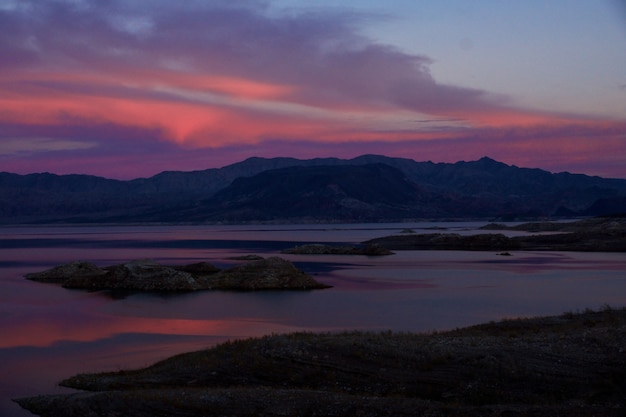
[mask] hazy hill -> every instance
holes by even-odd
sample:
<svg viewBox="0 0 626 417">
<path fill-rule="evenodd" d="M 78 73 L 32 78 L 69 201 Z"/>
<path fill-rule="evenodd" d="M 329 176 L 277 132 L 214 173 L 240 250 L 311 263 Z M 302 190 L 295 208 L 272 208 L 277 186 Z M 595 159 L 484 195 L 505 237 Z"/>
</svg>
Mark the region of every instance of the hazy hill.
<svg viewBox="0 0 626 417">
<path fill-rule="evenodd" d="M 4 223 L 64 221 L 184 221 L 304 221 L 375 221 L 417 218 L 527 218 L 553 216 L 592 215 L 626 212 L 626 180 L 594 177 L 579 174 L 561 173 L 555 174 L 542 170 L 511 166 L 486 158 L 470 162 L 444 163 L 418 162 L 409 159 L 370 155 L 365 155 L 354 159 L 320 158 L 305 160 L 290 158 L 253 158 L 218 169 L 187 172 L 164 172 L 149 178 L 121 181 L 86 175 L 56 175 L 47 173 L 23 175 L 0 173 L 0 215 Z"/>
</svg>

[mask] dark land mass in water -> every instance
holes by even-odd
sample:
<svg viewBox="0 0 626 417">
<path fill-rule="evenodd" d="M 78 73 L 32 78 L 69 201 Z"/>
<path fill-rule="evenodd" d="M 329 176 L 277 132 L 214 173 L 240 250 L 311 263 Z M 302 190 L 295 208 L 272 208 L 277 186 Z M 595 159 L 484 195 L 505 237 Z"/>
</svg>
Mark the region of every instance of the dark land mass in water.
<svg viewBox="0 0 626 417">
<path fill-rule="evenodd" d="M 337 334 L 296 333 L 228 342 L 207 350 L 177 355 L 144 369 L 97 374 L 80 374 L 63 381 L 61 385 L 84 391 L 72 394 L 48 395 L 15 400 L 23 407 L 40 416 L 91 417 L 108 416 L 146 417 L 161 416 L 432 416 L 605 416 L 625 416 L 626 409 L 626 309 L 605 308 L 601 311 L 588 311 L 541 318 L 507 320 L 444 332 L 427 334 L 350 332 Z"/>
<path fill-rule="evenodd" d="M 491 250 L 495 251 L 516 250 L 582 251 L 587 252 L 626 252 L 626 216 L 607 217 L 587 219 L 574 222 L 546 222 L 521 224 L 513 227 L 500 224 L 490 224 L 483 227 L 484 230 L 512 230 L 534 232 L 555 232 L 548 234 L 542 234 L 508 237 L 500 233 L 483 233 L 468 236 L 450 233 L 411 234 L 395 235 L 369 240 L 363 243 L 369 245 L 377 245 L 390 250 Z"/>
<path fill-rule="evenodd" d="M 245 257 L 249 262 L 221 270 L 209 263 L 203 262 L 180 266 L 165 266 L 151 260 L 138 260 L 101 268 L 92 263 L 79 261 L 61 265 L 41 272 L 27 274 L 26 278 L 35 281 L 61 284 L 64 288 L 97 290 L 160 291 L 235 290 L 304 290 L 330 288 L 320 283 L 288 261 L 279 257 L 271 257 L 266 259 L 259 257 Z"/>
</svg>

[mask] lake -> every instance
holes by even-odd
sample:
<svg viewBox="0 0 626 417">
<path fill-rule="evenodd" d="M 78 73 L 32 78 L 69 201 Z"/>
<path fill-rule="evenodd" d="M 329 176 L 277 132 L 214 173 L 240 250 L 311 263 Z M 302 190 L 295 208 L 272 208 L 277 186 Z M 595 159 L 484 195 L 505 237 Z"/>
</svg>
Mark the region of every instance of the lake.
<svg viewBox="0 0 626 417">
<path fill-rule="evenodd" d="M 553 314 L 606 306 L 621 307 L 626 305 L 626 253 L 511 252 L 512 256 L 500 256 L 493 252 L 443 251 L 405 251 L 383 257 L 331 255 L 280 255 L 280 250 L 304 243 L 356 243 L 372 238 L 397 234 L 408 228 L 420 233 L 445 232 L 472 234 L 486 222 L 439 223 L 227 226 L 32 226 L 0 227 L 0 417 L 31 416 L 12 402 L 10 398 L 72 391 L 56 386 L 61 379 L 79 373 L 142 367 L 177 353 L 205 348 L 230 339 L 294 331 L 338 331 L 349 329 L 411 331 L 419 332 L 448 329 L 499 319 Z M 249 292 L 211 291 L 171 295 L 72 290 L 26 280 L 22 276 L 74 260 L 90 261 L 103 266 L 146 257 L 171 265 L 207 261 L 221 268 L 240 263 L 227 258 L 247 254 L 284 257 L 323 283 L 334 286 L 326 290 Z"/>
</svg>

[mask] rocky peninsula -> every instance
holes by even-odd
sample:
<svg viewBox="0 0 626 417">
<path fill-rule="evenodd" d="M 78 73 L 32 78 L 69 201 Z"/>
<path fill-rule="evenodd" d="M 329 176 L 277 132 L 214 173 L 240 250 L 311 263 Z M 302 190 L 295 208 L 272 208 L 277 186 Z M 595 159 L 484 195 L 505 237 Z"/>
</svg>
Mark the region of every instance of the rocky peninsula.
<svg viewBox="0 0 626 417">
<path fill-rule="evenodd" d="M 626 410 L 626 310 L 606 307 L 601 311 L 587 311 L 540 318 L 507 320 L 444 332 L 427 334 L 350 332 L 335 334 L 298 333 L 227 342 L 210 349 L 174 356 L 144 369 L 96 374 L 81 374 L 62 381 L 61 385 L 83 391 L 72 394 L 47 395 L 15 400 L 23 407 L 40 416 L 90 417 L 113 416 L 145 417 L 157 415 L 198 416 L 406 416 L 427 415 L 432 417 L 447 416 L 623 416 Z"/>
<path fill-rule="evenodd" d="M 206 262 L 202 262 L 180 266 L 165 266 L 151 260 L 138 260 L 101 268 L 90 262 L 74 262 L 58 266 L 42 272 L 27 274 L 26 278 L 35 281 L 61 284 L 64 288 L 95 290 L 169 291 L 226 290 L 235 290 L 320 289 L 330 287 L 317 281 L 285 259 L 278 257 L 257 259 L 222 270 Z"/>
<path fill-rule="evenodd" d="M 550 222 L 528 223 L 513 226 L 491 223 L 481 228 L 490 231 L 506 230 L 525 231 L 533 234 L 509 237 L 501 233 L 482 233 L 471 235 L 463 235 L 452 233 L 407 234 L 395 235 L 368 240 L 364 244 L 374 244 L 390 250 L 488 250 L 492 251 L 525 250 L 572 251 L 599 252 L 626 252 L 626 216 L 615 216 L 580 220 L 573 222 Z"/>
</svg>

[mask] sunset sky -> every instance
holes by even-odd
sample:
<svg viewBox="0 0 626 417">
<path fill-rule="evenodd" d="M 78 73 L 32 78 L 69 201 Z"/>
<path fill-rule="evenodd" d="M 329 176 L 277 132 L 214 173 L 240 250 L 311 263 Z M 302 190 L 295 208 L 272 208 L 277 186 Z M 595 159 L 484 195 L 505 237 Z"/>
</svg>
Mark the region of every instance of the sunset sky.
<svg viewBox="0 0 626 417">
<path fill-rule="evenodd" d="M 353 1 L 319 0 L 130 0 L 0 0 L 0 171 L 22 173 L 42 172 L 91 174 L 122 179 L 151 176 L 165 170 L 195 170 L 225 166 L 252 156 L 331 157 L 350 158 L 367 153 L 438 162 L 475 160 L 485 156 L 519 166 L 626 179 L 626 2 L 622 0 L 425 0 Z"/>
</svg>

